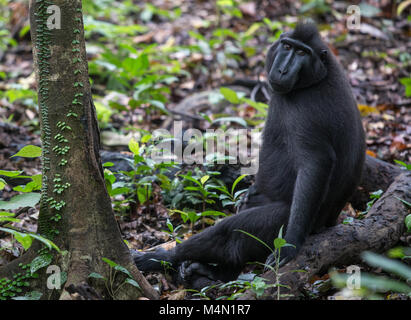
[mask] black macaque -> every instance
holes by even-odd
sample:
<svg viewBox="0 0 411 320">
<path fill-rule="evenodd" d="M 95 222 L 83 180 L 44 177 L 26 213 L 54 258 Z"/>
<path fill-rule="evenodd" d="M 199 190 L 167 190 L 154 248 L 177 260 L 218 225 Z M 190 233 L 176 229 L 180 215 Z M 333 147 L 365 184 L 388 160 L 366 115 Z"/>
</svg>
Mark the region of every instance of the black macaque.
<svg viewBox="0 0 411 320">
<path fill-rule="evenodd" d="M 150 253 L 133 252 L 136 265 L 142 271 L 160 271 L 164 269 L 159 260 L 168 261 L 178 272 L 180 279 L 187 285 L 197 289 L 212 280 L 228 281 L 236 278 L 247 262 L 260 261 L 273 265 L 274 258 L 266 248 L 254 239 L 237 230 L 245 230 L 271 246 L 280 229 L 284 225 L 286 241 L 296 247 L 284 247 L 281 252 L 281 266 L 295 257 L 308 235 L 334 225 L 340 212 L 360 181 L 365 155 L 364 133 L 359 112 L 348 82 L 335 57 L 322 40 L 315 25 L 311 23 L 299 23 L 293 32 L 285 33 L 268 49 L 266 65 L 269 84 L 272 90 L 269 110 L 263 134 L 263 143 L 260 151 L 259 168 L 255 183 L 251 188 L 240 212 L 199 233 L 168 251 L 160 250 Z"/>
</svg>

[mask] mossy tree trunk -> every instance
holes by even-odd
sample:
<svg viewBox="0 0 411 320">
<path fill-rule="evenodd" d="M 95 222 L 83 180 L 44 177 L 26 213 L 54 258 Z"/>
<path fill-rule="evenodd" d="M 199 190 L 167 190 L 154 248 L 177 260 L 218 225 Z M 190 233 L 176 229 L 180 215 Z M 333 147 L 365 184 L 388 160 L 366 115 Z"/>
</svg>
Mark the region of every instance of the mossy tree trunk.
<svg viewBox="0 0 411 320">
<path fill-rule="evenodd" d="M 68 277 L 62 289 L 47 293 L 45 270 L 38 271 L 43 274 L 35 285 L 44 293 L 43 297 L 54 298 L 59 297 L 65 299 L 71 297 L 64 288 L 80 286 L 89 281 L 90 273 L 97 273 L 112 281 L 114 272 L 102 258 L 107 258 L 127 269 L 140 286 L 141 291 L 129 284 L 122 285 L 115 295 L 117 299 L 130 299 L 144 296 L 152 299 L 157 297 L 156 293 L 136 268 L 130 256 L 129 251 L 122 238 L 113 214 L 110 198 L 105 187 L 104 177 L 99 155 L 99 134 L 95 111 L 91 96 L 85 47 L 81 0 L 30 0 L 30 20 L 35 70 L 37 77 L 43 150 L 42 160 L 43 166 L 43 185 L 38 228 L 40 234 L 49 238 L 63 251 L 62 255 L 53 251 L 53 263 Z M 109 298 L 125 279 L 125 274 L 117 271 L 112 291 L 108 293 L 103 279 L 94 279 L 92 285 L 101 297 Z M 20 262 L 29 262 L 34 257 L 45 253 L 44 249 L 38 251 L 38 245 L 19 260 L 7 266 L 0 273 L 11 275 Z"/>
</svg>

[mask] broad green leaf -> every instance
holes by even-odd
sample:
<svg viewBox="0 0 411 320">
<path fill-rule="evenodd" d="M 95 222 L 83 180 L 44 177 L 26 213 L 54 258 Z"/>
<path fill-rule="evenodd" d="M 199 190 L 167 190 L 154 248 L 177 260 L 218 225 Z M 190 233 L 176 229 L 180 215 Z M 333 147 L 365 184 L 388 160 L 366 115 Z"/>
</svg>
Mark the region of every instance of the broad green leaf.
<svg viewBox="0 0 411 320">
<path fill-rule="evenodd" d="M 21 220 L 16 218 L 6 217 L 1 217 L 0 215 L 0 222 L 20 222 Z"/>
<path fill-rule="evenodd" d="M 0 226 L 0 231 L 1 231 L 12 234 L 16 239 L 23 247 L 26 251 L 31 246 L 32 242 L 32 237 L 28 234 L 11 229 L 7 228 L 1 228 Z"/>
<path fill-rule="evenodd" d="M 405 224 L 407 228 L 407 231 L 411 231 L 411 214 L 410 214 L 406 216 L 405 220 Z"/>
<path fill-rule="evenodd" d="M 194 178 L 190 176 L 186 175 L 179 175 L 179 176 L 196 184 L 200 187 L 202 187 L 201 183 Z"/>
<path fill-rule="evenodd" d="M 32 241 L 33 241 L 31 236 L 30 235 L 19 232 L 16 232 L 14 235 L 17 241 L 23 246 L 25 250 L 27 250 L 31 247 Z"/>
<path fill-rule="evenodd" d="M 397 15 L 400 16 L 403 11 L 408 7 L 411 6 L 411 0 L 406 0 L 399 3 L 399 4 L 397 8 Z"/>
<path fill-rule="evenodd" d="M 139 144 L 133 137 L 129 142 L 129 145 L 128 146 L 130 150 L 134 155 L 138 156 L 139 154 L 139 149 L 140 151 Z"/>
<path fill-rule="evenodd" d="M 12 171 L 4 170 L 0 170 L 0 175 L 2 175 L 8 177 L 16 177 L 20 175 L 20 174 L 24 172 L 22 171 Z"/>
<path fill-rule="evenodd" d="M 37 258 L 34 258 L 30 265 L 30 270 L 32 274 L 34 273 L 38 270 L 47 266 L 52 262 L 53 257 L 52 255 L 48 253 L 49 254 L 45 254 L 35 257 Z"/>
<path fill-rule="evenodd" d="M 126 187 L 123 187 L 119 188 L 113 188 L 110 192 L 110 196 L 112 197 L 122 194 L 126 194 L 130 192 L 130 189 Z"/>
<path fill-rule="evenodd" d="M 234 205 L 235 205 L 235 202 L 232 201 L 228 199 L 224 200 L 221 201 L 223 207 Z"/>
<path fill-rule="evenodd" d="M 247 127 L 247 122 L 243 119 L 239 117 L 223 117 L 221 118 L 220 118 L 213 120 L 213 124 L 221 122 L 232 122 L 237 123 L 244 127 Z"/>
<path fill-rule="evenodd" d="M 203 186 L 209 179 L 211 177 L 208 175 L 204 175 L 206 176 L 201 177 L 200 181 Z"/>
<path fill-rule="evenodd" d="M 105 168 L 106 168 L 114 166 L 114 163 L 110 162 L 107 162 L 102 165 L 104 169 Z"/>
<path fill-rule="evenodd" d="M 411 292 L 411 287 L 405 283 L 385 277 L 381 277 L 372 275 L 365 273 L 361 273 L 361 288 L 370 288 L 373 292 L 377 291 L 378 292 L 388 292 L 386 291 L 402 292 L 408 294 Z M 331 273 L 331 277 L 333 284 L 337 287 L 343 288 L 346 287 L 349 275 L 350 274 L 344 274 L 336 272 Z"/>
<path fill-rule="evenodd" d="M 220 90 L 221 93 L 224 97 L 227 100 L 231 103 L 235 104 L 239 104 L 240 102 L 240 100 L 235 91 L 231 89 L 225 87 L 221 87 Z"/>
<path fill-rule="evenodd" d="M 174 228 L 173 225 L 169 219 L 168 218 L 166 223 L 168 228 L 170 232 L 174 232 Z"/>
<path fill-rule="evenodd" d="M 218 211 L 207 210 L 209 211 L 205 211 L 201 213 L 201 216 L 226 216 L 226 214 L 222 212 Z"/>
<path fill-rule="evenodd" d="M 29 192 L 41 190 L 42 184 L 42 176 L 40 173 L 39 175 L 35 175 L 30 177 L 22 176 L 19 177 L 24 178 L 29 178 L 33 180 L 24 186 L 18 186 L 13 188 L 14 191 L 24 192 L 27 193 Z"/>
<path fill-rule="evenodd" d="M 0 212 L 0 217 L 14 217 L 15 214 L 14 213 L 6 212 Z"/>
<path fill-rule="evenodd" d="M 30 25 L 28 25 L 24 26 L 20 31 L 19 34 L 19 38 L 24 38 L 24 37 L 30 30 Z"/>
<path fill-rule="evenodd" d="M 276 238 L 274 241 L 274 246 L 277 250 L 281 248 L 286 244 L 286 240 L 282 238 Z"/>
<path fill-rule="evenodd" d="M 7 183 L 6 182 L 4 179 L 0 178 L 0 190 L 3 190 L 5 187 Z"/>
<path fill-rule="evenodd" d="M 50 249 L 54 248 L 57 252 L 61 253 L 61 251 L 58 247 L 57 245 L 56 245 L 50 240 L 42 236 L 37 234 L 29 233 L 30 236 L 35 239 L 43 243 L 44 244 Z"/>
<path fill-rule="evenodd" d="M 106 280 L 107 279 L 100 274 L 95 272 L 89 274 L 89 278 L 102 279 Z"/>
<path fill-rule="evenodd" d="M 143 186 L 144 187 L 140 187 L 137 189 L 137 193 L 138 199 L 140 204 L 143 204 L 150 199 L 151 194 L 151 190 L 150 189 Z"/>
<path fill-rule="evenodd" d="M 11 299 L 16 300 L 40 300 L 43 294 L 41 292 L 35 291 L 31 291 L 33 292 L 29 292 L 24 296 L 14 297 Z"/>
<path fill-rule="evenodd" d="M 27 193 L 15 196 L 8 201 L 0 201 L 0 209 L 7 210 L 14 210 L 23 207 L 33 207 L 40 201 L 41 195 L 40 193 Z"/>
<path fill-rule="evenodd" d="M 352 217 L 347 217 L 343 220 L 342 224 L 343 224 L 347 225 L 350 224 L 354 222 L 354 218 Z"/>
<path fill-rule="evenodd" d="M 370 265 L 374 267 L 381 268 L 385 271 L 395 274 L 405 279 L 411 279 L 411 268 L 405 264 L 398 261 L 387 258 L 381 255 L 366 251 L 362 253 L 361 257 Z"/>
<path fill-rule="evenodd" d="M 126 278 L 125 283 L 127 283 L 139 289 L 141 289 L 141 288 L 135 280 L 128 278 Z"/>
<path fill-rule="evenodd" d="M 12 156 L 10 157 L 18 157 L 16 156 L 27 158 L 33 158 L 40 157 L 42 153 L 42 149 L 39 147 L 32 145 L 28 145 L 24 147 L 23 147 L 19 152 Z"/>
<path fill-rule="evenodd" d="M 119 271 L 125 274 L 130 278 L 132 278 L 132 276 L 130 272 L 125 268 L 119 265 L 118 265 L 114 267 L 114 269 Z"/>
<path fill-rule="evenodd" d="M 143 143 L 147 143 L 152 137 L 152 135 L 151 134 L 147 134 L 145 135 L 141 138 L 141 142 Z"/>
<path fill-rule="evenodd" d="M 257 102 L 247 98 L 242 98 L 241 100 L 249 105 L 258 111 L 259 111 L 264 114 L 266 114 L 268 109 L 268 104 L 263 103 L 261 102 Z"/>
<path fill-rule="evenodd" d="M 396 160 L 393 161 L 400 165 L 407 169 L 407 170 L 411 170 L 411 164 L 408 164 L 402 161 Z"/>
<path fill-rule="evenodd" d="M 239 196 L 244 193 L 248 191 L 248 189 L 242 189 L 244 190 L 240 190 L 236 192 L 235 191 L 234 198 L 234 199 L 238 199 Z"/>
<path fill-rule="evenodd" d="M 130 57 L 123 60 L 122 67 L 128 72 L 132 75 L 136 76 L 141 75 L 145 71 L 147 70 L 149 66 L 149 62 L 147 54 L 143 54 L 136 58 L 130 58 Z"/>
<path fill-rule="evenodd" d="M 400 79 L 401 85 L 402 83 L 405 87 L 405 93 L 406 97 L 410 97 L 411 95 L 411 77 L 409 78 L 402 78 Z"/>
<path fill-rule="evenodd" d="M 233 194 L 236 187 L 239 182 L 244 179 L 247 175 L 248 174 L 244 174 L 244 175 L 239 176 L 234 182 L 232 186 L 231 193 Z"/>
<path fill-rule="evenodd" d="M 162 111 L 166 114 L 170 114 L 170 113 L 162 102 L 157 100 L 148 100 L 147 102 L 151 104 L 153 106 Z"/>
<path fill-rule="evenodd" d="M 253 23 L 245 33 L 244 35 L 246 36 L 250 36 L 254 34 L 261 26 L 261 24 L 259 23 Z"/>
<path fill-rule="evenodd" d="M 102 258 L 103 261 L 107 263 L 110 267 L 114 268 L 114 267 L 118 266 L 118 264 L 111 260 L 107 258 Z"/>
<path fill-rule="evenodd" d="M 279 231 L 278 238 L 283 238 L 283 227 L 285 226 L 282 225 Z"/>
</svg>

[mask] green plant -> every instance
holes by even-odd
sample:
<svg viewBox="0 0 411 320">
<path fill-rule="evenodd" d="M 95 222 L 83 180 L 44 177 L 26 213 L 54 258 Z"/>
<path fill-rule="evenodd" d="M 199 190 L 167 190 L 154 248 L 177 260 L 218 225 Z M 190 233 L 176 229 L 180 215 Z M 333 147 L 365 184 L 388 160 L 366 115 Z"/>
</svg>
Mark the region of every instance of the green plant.
<svg viewBox="0 0 411 320">
<path fill-rule="evenodd" d="M 99 58 L 90 62 L 90 74 L 95 79 L 95 83 L 102 83 L 110 90 L 120 92 L 132 97 L 127 104 L 113 100 L 109 102 L 109 107 L 118 111 L 127 111 L 131 112 L 138 108 L 146 111 L 148 117 L 151 113 L 159 111 L 168 115 L 168 111 L 164 106 L 168 101 L 168 96 L 170 92 L 169 86 L 177 80 L 177 76 L 182 74 L 180 61 L 171 59 L 166 48 L 159 49 L 156 44 L 146 45 L 139 50 L 127 43 L 128 44 L 118 44 L 116 51 L 106 46 L 102 48 L 103 52 Z M 125 41 L 123 36 L 117 37 L 118 41 Z M 178 50 L 175 47 L 171 50 Z"/>
<path fill-rule="evenodd" d="M 240 181 L 244 179 L 247 175 L 240 175 L 234 182 L 230 191 L 228 189 L 226 185 L 220 181 L 217 182 L 221 185 L 219 186 L 214 186 L 212 187 L 223 193 L 219 195 L 219 198 L 222 202 L 223 207 L 232 205 L 236 207 L 240 204 L 241 200 L 241 196 L 249 189 L 243 189 L 235 192 L 236 187 Z"/>
<path fill-rule="evenodd" d="M 170 209 L 170 215 L 172 215 L 176 213 L 179 213 L 183 223 L 190 221 L 190 229 L 193 230 L 195 223 L 202 218 L 209 217 L 227 216 L 226 215 L 226 214 L 220 211 L 208 210 L 201 212 L 195 212 L 197 211 L 187 209 L 183 210 L 172 209 L 171 211 Z M 213 220 L 209 222 L 210 224 L 214 223 L 214 220 Z M 204 223 L 203 226 L 204 228 Z"/>
<path fill-rule="evenodd" d="M 113 300 L 115 300 L 118 292 L 125 284 L 129 284 L 138 289 L 141 290 L 141 288 L 138 284 L 133 278 L 130 272 L 125 268 L 111 260 L 106 258 L 101 258 L 109 267 L 109 277 L 107 278 L 98 273 L 94 272 L 89 275 L 89 278 L 91 278 L 103 280 L 108 293 Z M 116 280 L 119 273 L 125 275 L 125 279 L 121 280 L 121 284 L 116 284 Z"/>
<path fill-rule="evenodd" d="M 224 295 L 217 298 L 216 300 L 235 300 L 239 298 L 243 295 L 245 291 L 250 290 L 256 294 L 257 298 L 262 298 L 266 290 L 276 285 L 272 284 L 267 284 L 266 279 L 251 274 L 252 278 L 251 280 L 240 279 L 241 275 L 237 280 L 227 282 L 227 283 L 213 285 L 204 287 L 200 291 L 192 289 L 185 289 L 189 292 L 193 292 L 193 296 L 198 296 L 206 300 L 210 300 L 208 294 L 212 289 L 216 289 L 221 292 L 229 290 L 233 292 L 229 295 Z"/>
<path fill-rule="evenodd" d="M 234 32 L 233 30 L 226 28 L 218 28 L 214 30 L 210 36 L 205 36 L 198 32 L 194 31 L 189 31 L 189 35 L 196 43 L 187 47 L 188 50 L 192 53 L 199 53 L 204 56 L 210 56 L 215 63 L 205 69 L 199 70 L 211 77 L 216 70 L 222 71 L 223 75 L 231 78 L 239 67 L 239 63 L 245 59 L 255 56 L 258 52 L 255 46 L 251 44 L 256 33 L 262 25 L 261 23 L 253 23 L 245 32 Z"/>
<path fill-rule="evenodd" d="M 203 171 L 196 167 L 193 173 L 191 170 L 184 174 L 178 175 L 171 183 L 169 190 L 163 192 L 163 196 L 165 203 L 171 205 L 170 214 L 179 214 L 183 223 L 190 222 L 190 227 L 192 231 L 196 222 L 203 218 L 203 222 L 214 223 L 213 219 L 204 219 L 208 217 L 213 217 L 226 216 L 226 213 L 220 211 L 215 209 L 221 207 L 234 206 L 239 205 L 240 197 L 247 189 L 236 191 L 236 187 L 245 176 L 245 175 L 238 177 L 234 182 L 230 191 L 224 183 L 217 178 L 220 173 L 213 171 L 207 169 Z"/>
<path fill-rule="evenodd" d="M 155 15 L 166 18 L 172 20 L 174 20 L 181 16 L 182 10 L 181 12 L 181 8 L 177 7 L 171 10 L 164 10 L 157 7 L 149 3 L 146 3 L 144 8 L 140 15 L 140 17 L 143 21 L 147 22 L 152 20 Z"/>
<path fill-rule="evenodd" d="M 12 278 L 0 278 L 0 300 L 6 300 L 10 298 L 16 300 L 39 300 L 43 294 L 36 291 L 26 292 L 30 286 L 29 280 L 40 278 L 37 271 L 50 265 L 53 260 L 53 255 L 49 252 L 52 247 L 60 252 L 58 248 L 54 246 L 46 247 L 52 242 L 43 242 L 47 245 L 38 251 L 38 255 L 30 263 L 26 264 L 19 263 L 18 267 L 22 271 L 13 274 Z M 67 272 L 61 272 L 61 284 L 65 283 L 67 279 Z M 26 294 L 23 296 L 18 296 L 18 294 Z M 63 255 L 67 252 L 61 252 Z"/>
<path fill-rule="evenodd" d="M 41 193 L 31 192 L 40 190 L 42 187 L 42 175 L 27 176 L 22 175 L 22 171 L 16 171 L 0 170 L 0 175 L 13 179 L 31 179 L 31 181 L 25 184 L 14 187 L 13 190 L 23 192 L 23 194 L 16 195 L 7 201 L 0 201 L 0 209 L 5 210 L 15 210 L 22 207 L 35 207 L 39 202 L 41 197 Z M 33 233 L 22 231 L 9 227 L 6 228 L 0 227 L 0 231 L 11 234 L 23 247 L 26 250 L 30 248 L 34 238 L 45 244 L 47 248 L 51 249 L 53 248 L 59 252 L 61 250 L 51 241 L 41 235 Z M 10 157 L 16 157 L 33 158 L 40 157 L 42 153 L 42 149 L 39 147 L 31 145 L 27 145 Z M 0 226 L 4 225 L 4 223 L 16 222 L 20 222 L 20 220 L 15 218 L 13 213 L 5 212 L 0 212 Z M 0 178 L 0 191 L 7 185 L 5 180 Z"/>
<path fill-rule="evenodd" d="M 405 90 L 405 95 L 406 97 L 410 97 L 411 95 L 411 77 L 407 77 L 409 78 L 400 78 L 400 82 L 403 86 L 404 84 Z"/>
<path fill-rule="evenodd" d="M 323 14 L 327 13 L 331 11 L 331 8 L 327 0 L 304 0 L 304 5 L 299 9 L 300 13 L 306 13 Z"/>
<path fill-rule="evenodd" d="M 29 280 L 32 279 L 38 278 L 38 274 L 30 272 L 31 264 L 24 265 L 20 262 L 19 267 L 22 271 L 14 274 L 13 273 L 12 279 L 4 278 L 0 278 L 0 300 L 14 299 L 25 290 L 30 286 Z"/>
<path fill-rule="evenodd" d="M 382 190 L 380 190 L 370 193 L 370 201 L 367 202 L 366 206 L 367 206 L 365 211 L 362 212 L 358 215 L 358 219 L 363 219 L 365 216 L 369 211 L 375 202 L 379 199 L 380 199 L 383 192 Z"/>
<path fill-rule="evenodd" d="M 280 279 L 282 275 L 279 271 L 280 267 L 281 255 L 281 249 L 284 247 L 291 246 L 295 248 L 295 246 L 286 242 L 282 235 L 283 231 L 283 227 L 281 227 L 279 231 L 278 237 L 274 239 L 273 244 L 275 249 L 273 249 L 267 244 L 263 241 L 257 237 L 243 230 L 238 229 L 233 231 L 239 231 L 254 239 L 267 248 L 274 255 L 275 261 L 274 266 L 263 264 L 266 268 L 271 270 L 275 275 L 275 283 L 272 285 L 277 288 L 277 301 L 282 297 L 290 296 L 286 294 L 281 294 L 280 289 L 283 288 L 289 288 L 289 286 L 280 283 Z M 303 270 L 294 270 L 291 272 L 300 272 Z M 260 264 L 262 263 L 257 263 Z"/>
<path fill-rule="evenodd" d="M 177 243 L 181 243 L 182 241 L 183 240 L 179 237 L 177 231 L 184 225 L 180 225 L 175 228 L 170 220 L 171 219 L 167 219 L 166 226 L 167 224 L 168 230 L 161 230 L 164 232 L 170 235 L 171 238 L 174 239 Z"/>
<path fill-rule="evenodd" d="M 393 161 L 395 162 L 406 169 L 407 170 L 411 170 L 411 164 L 408 164 L 402 161 L 396 160 Z"/>
<path fill-rule="evenodd" d="M 52 248 L 60 252 L 60 249 L 50 240 L 40 235 L 33 233 L 26 232 L 22 231 L 18 231 L 10 228 L 6 228 L 0 227 L 0 231 L 8 233 L 14 236 L 15 238 L 23 247 L 26 250 L 30 248 L 34 239 L 38 240 L 47 246 L 47 248 L 52 249 Z"/>
<path fill-rule="evenodd" d="M 191 172 L 187 173 L 189 174 L 183 175 L 178 175 L 182 178 L 185 185 L 184 190 L 189 191 L 185 194 L 192 200 L 193 204 L 202 204 L 203 211 L 205 211 L 207 204 L 215 204 L 215 199 L 219 196 L 214 192 L 210 190 L 215 189 L 215 187 L 210 181 L 211 175 L 196 176 L 192 176 Z"/>
<path fill-rule="evenodd" d="M 0 30 L 0 50 L 5 50 L 10 46 L 17 46 L 17 42 L 11 37 L 10 32 L 11 31 L 7 30 L 4 26 L 4 30 L 2 27 Z M 0 27 L 5 25 L 0 21 Z"/>
<path fill-rule="evenodd" d="M 37 95 L 35 91 L 30 89 L 27 89 L 23 86 L 19 84 L 12 84 L 9 89 L 4 91 L 0 91 L 0 98 L 5 98 L 10 103 L 14 103 L 18 102 L 24 105 L 25 106 L 30 107 L 34 109 L 37 105 L 38 100 L 37 99 Z"/>
<path fill-rule="evenodd" d="M 370 252 L 363 252 L 361 256 L 366 263 L 375 268 L 380 268 L 386 272 L 396 275 L 401 280 L 394 279 L 390 277 L 382 276 L 375 276 L 368 273 L 360 273 L 360 288 L 353 289 L 353 295 L 371 299 L 382 299 L 381 293 L 394 292 L 401 293 L 411 297 L 411 287 L 406 283 L 411 277 L 411 268 L 405 264 L 395 260 Z M 345 275 L 333 270 L 330 274 L 333 284 L 338 288 L 345 288 L 347 285 L 349 275 Z"/>
<path fill-rule="evenodd" d="M 144 143 L 140 146 L 138 142 L 133 139 L 130 140 L 129 147 L 130 151 L 134 154 L 134 163 L 133 161 L 134 170 L 129 172 L 122 172 L 132 178 L 132 184 L 136 192 L 137 199 L 141 205 L 151 200 L 153 189 L 153 183 L 159 183 L 160 187 L 165 189 L 169 188 L 170 182 L 168 177 L 164 175 L 170 168 L 174 166 L 174 162 L 164 162 L 156 163 L 150 156 L 157 150 L 155 144 L 146 144 L 152 138 L 150 134 L 148 134 L 142 137 L 141 142 Z"/>
<path fill-rule="evenodd" d="M 220 87 L 220 92 L 224 98 L 234 105 L 242 105 L 242 104 L 250 106 L 256 110 L 257 111 L 259 111 L 252 117 L 254 118 L 258 118 L 265 119 L 267 115 L 268 109 L 268 105 L 264 103 L 254 101 L 240 95 L 232 89 L 224 87 Z M 247 119 L 246 121 L 252 124 L 256 124 L 259 122 L 252 121 Z"/>
<path fill-rule="evenodd" d="M 282 235 L 282 226 L 277 237 L 273 243 L 274 249 L 257 237 L 243 230 L 238 229 L 234 230 L 242 233 L 254 239 L 272 252 L 275 256 L 275 262 L 274 267 L 257 262 L 256 263 L 264 266 L 274 272 L 275 276 L 275 283 L 271 284 L 267 284 L 264 278 L 256 276 L 253 274 L 240 275 L 238 279 L 227 283 L 208 286 L 199 291 L 193 290 L 187 290 L 195 293 L 193 295 L 206 299 L 210 299 L 206 294 L 212 289 L 216 289 L 220 290 L 230 289 L 234 291 L 230 296 L 225 295 L 218 298 L 218 300 L 225 299 L 230 300 L 234 300 L 242 296 L 246 290 L 250 290 L 254 292 L 258 298 L 263 297 L 267 289 L 272 288 L 277 288 L 277 292 L 276 297 L 278 301 L 280 298 L 290 296 L 287 294 L 281 294 L 280 289 L 283 288 L 289 288 L 288 286 L 281 284 L 280 279 L 283 274 L 279 272 L 279 266 L 281 255 L 281 248 L 288 246 L 294 246 L 286 242 Z M 305 272 L 302 270 L 294 270 L 290 272 Z"/>
<path fill-rule="evenodd" d="M 154 191 L 157 186 L 164 192 L 168 192 L 172 189 L 172 185 L 170 179 L 166 174 L 170 169 L 176 166 L 174 162 L 157 162 L 152 159 L 152 154 L 159 151 L 156 145 L 152 140 L 152 136 L 146 132 L 144 132 L 139 142 L 132 138 L 129 143 L 129 149 L 133 154 L 133 159 L 129 161 L 132 170 L 128 171 L 112 172 L 109 168 L 114 165 L 111 163 L 104 164 L 104 175 L 107 189 L 110 196 L 115 197 L 119 195 L 123 195 L 123 199 L 114 199 L 115 208 L 121 211 L 130 207 L 131 203 L 142 206 L 143 205 L 149 209 L 155 195 Z M 129 204 L 129 206 L 124 206 L 124 204 Z"/>
<path fill-rule="evenodd" d="M 405 11 L 407 7 L 411 6 L 411 0 L 403 0 L 402 2 L 401 0 L 397 8 L 397 15 L 399 16 Z"/>
<path fill-rule="evenodd" d="M 276 286 L 276 284 L 268 284 L 266 279 L 258 276 L 254 276 L 252 281 L 246 280 L 237 280 L 226 283 L 219 286 L 218 289 L 221 290 L 228 288 L 235 288 L 235 292 L 229 296 L 223 296 L 218 298 L 217 300 L 225 299 L 230 300 L 234 300 L 241 297 L 245 291 L 250 290 L 256 294 L 257 299 L 263 297 L 267 289 L 271 288 Z"/>
<path fill-rule="evenodd" d="M 238 9 L 238 7 L 239 1 L 233 0 L 217 0 L 216 5 L 217 11 L 220 18 L 221 20 L 221 13 L 228 15 L 230 18 L 233 17 L 242 18 L 242 13 L 240 9 Z"/>
</svg>

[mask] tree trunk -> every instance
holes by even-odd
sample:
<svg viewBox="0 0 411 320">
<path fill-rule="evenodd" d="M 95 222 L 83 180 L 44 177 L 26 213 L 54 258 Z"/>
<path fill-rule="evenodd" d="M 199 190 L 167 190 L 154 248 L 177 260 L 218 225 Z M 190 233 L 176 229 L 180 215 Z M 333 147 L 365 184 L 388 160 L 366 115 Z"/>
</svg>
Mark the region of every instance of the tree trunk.
<svg viewBox="0 0 411 320">
<path fill-rule="evenodd" d="M 109 291 L 102 279 L 94 279 L 93 286 L 102 298 L 133 299 L 142 295 L 151 299 L 159 298 L 157 294 L 136 268 L 129 254 L 129 250 L 123 241 L 116 221 L 113 214 L 110 198 L 106 189 L 99 153 L 99 134 L 95 111 L 91 95 L 84 38 L 81 0 L 30 0 L 30 18 L 35 70 L 37 75 L 43 149 L 42 161 L 43 165 L 43 185 L 38 228 L 40 234 L 52 240 L 65 253 L 61 255 L 53 252 L 53 263 L 68 275 L 64 287 L 79 287 L 90 281 L 89 277 L 90 273 L 97 273 L 109 279 Z M 70 299 L 69 293 L 65 289 L 54 290 L 52 295 L 46 288 L 46 274 L 43 268 L 39 279 L 34 285 L 44 293 L 42 298 L 53 298 Z M 29 262 L 38 254 L 36 245 L 26 255 L 0 270 L 0 277 L 6 275 L 10 276 L 17 271 L 17 264 Z M 102 258 L 107 258 L 127 269 L 140 286 L 141 291 L 129 284 L 121 285 L 127 276 L 121 272 L 114 272 Z M 42 249 L 39 254 L 49 254 Z M 61 16 L 61 29 L 58 25 Z"/>
</svg>

